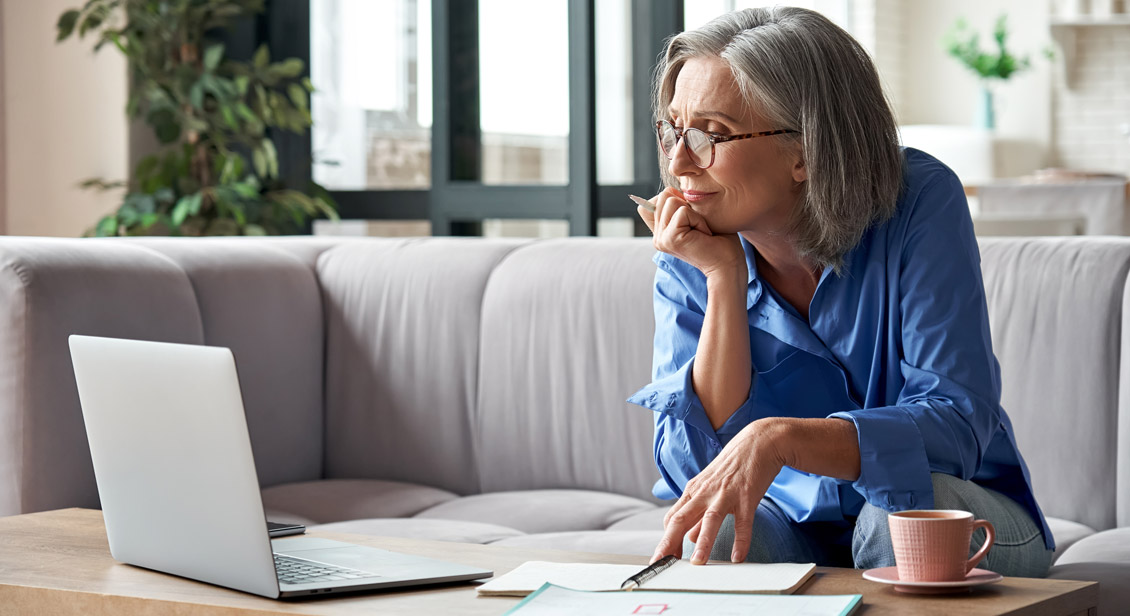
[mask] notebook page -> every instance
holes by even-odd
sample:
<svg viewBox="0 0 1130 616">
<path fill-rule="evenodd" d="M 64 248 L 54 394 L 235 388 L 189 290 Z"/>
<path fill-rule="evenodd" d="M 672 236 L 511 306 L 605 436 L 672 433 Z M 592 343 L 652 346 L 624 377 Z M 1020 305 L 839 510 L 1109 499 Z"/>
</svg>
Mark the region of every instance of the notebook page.
<svg viewBox="0 0 1130 616">
<path fill-rule="evenodd" d="M 705 565 L 692 565 L 688 560 L 680 560 L 642 585 L 641 590 L 653 590 L 774 594 L 790 594 L 801 586 L 814 572 L 815 564 L 799 564 L 709 563 Z M 528 561 L 506 574 L 495 578 L 478 587 L 478 594 L 485 596 L 525 596 L 540 588 L 546 583 L 577 590 L 596 591 L 619 591 L 624 581 L 641 570 L 643 566 L 629 565 L 562 563 L 539 561 Z"/>
<path fill-rule="evenodd" d="M 752 614 L 771 614 L 775 616 L 849 616 L 861 605 L 861 595 L 797 595 L 715 594 L 660 592 L 600 593 L 582 592 L 546 585 L 508 612 L 506 616 L 572 616 L 578 614 L 589 616 L 621 616 L 631 614 L 708 614 L 712 616 L 744 616 Z"/>
<path fill-rule="evenodd" d="M 564 563 L 540 561 L 531 561 L 524 563 L 507 574 L 497 577 L 478 587 L 478 595 L 526 596 L 548 583 L 576 590 L 597 591 L 618 591 L 625 580 L 640 571 L 644 566 L 638 565 Z"/>
<path fill-rule="evenodd" d="M 640 589 L 649 590 L 777 594 L 790 594 L 801 586 L 815 571 L 815 564 L 777 563 L 766 564 L 756 563 L 710 563 L 695 566 L 686 560 L 680 560 L 644 584 Z"/>
</svg>

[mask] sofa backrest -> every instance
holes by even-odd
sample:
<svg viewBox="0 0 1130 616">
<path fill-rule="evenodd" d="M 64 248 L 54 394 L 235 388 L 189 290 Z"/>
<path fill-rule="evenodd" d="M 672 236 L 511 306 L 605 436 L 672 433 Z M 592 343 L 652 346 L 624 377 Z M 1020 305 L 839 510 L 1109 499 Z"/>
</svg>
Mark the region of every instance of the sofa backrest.
<svg viewBox="0 0 1130 616">
<path fill-rule="evenodd" d="M 236 356 L 259 476 L 263 485 L 319 478 L 322 466 L 322 323 L 320 295 L 312 264 L 316 254 L 331 244 L 325 242 L 240 239 L 115 239 L 99 240 L 3 238 L 0 251 L 0 515 L 74 506 L 98 507 L 98 499 L 66 340 L 70 333 L 232 347 Z M 185 388 L 200 386 L 186 381 Z"/>
<path fill-rule="evenodd" d="M 419 482 L 461 493 L 532 488 L 589 488 L 647 497 L 657 476 L 651 456 L 652 414 L 623 400 L 649 379 L 652 331 L 651 287 L 654 274 L 651 240 L 564 239 L 537 242 L 470 239 L 186 239 L 78 240 L 2 238 L 0 253 L 0 515 L 71 506 L 98 506 L 66 340 L 71 333 L 229 346 L 236 354 L 260 480 L 263 486 L 322 478 L 376 478 Z M 1125 314 L 1130 238 L 981 239 L 982 263 L 996 353 L 1002 365 L 1003 397 L 1045 513 L 1101 528 L 1130 524 L 1130 331 Z"/>
<path fill-rule="evenodd" d="M 325 473 L 326 478 L 375 478 L 420 483 L 467 495 L 481 490 L 474 435 L 483 294 L 496 265 L 523 242 L 466 238 L 376 239 L 353 245 L 341 245 L 320 255 L 317 268 L 323 291 L 326 320 Z"/>
<path fill-rule="evenodd" d="M 1036 495 L 1046 515 L 1078 521 L 1100 530 L 1130 522 L 1127 516 L 1130 462 L 1126 455 L 1127 438 L 1119 439 L 1119 428 L 1125 430 L 1130 417 L 1127 379 L 1120 376 L 1130 365 L 1123 336 L 1128 332 L 1124 305 L 1130 261 L 1130 238 L 982 238 L 980 247 L 994 349 L 1002 369 L 1002 404 L 1012 421 L 1017 441 L 1032 473 Z"/>
<path fill-rule="evenodd" d="M 627 397 L 649 382 L 653 331 L 652 288 L 655 272 L 651 239 L 568 239 L 536 242 L 515 250 L 494 269 L 484 296 L 477 410 L 477 450 L 483 491 L 541 488 L 576 488 L 602 490 L 651 499 L 651 486 L 659 477 L 652 457 L 653 412 L 625 402 Z"/>
</svg>

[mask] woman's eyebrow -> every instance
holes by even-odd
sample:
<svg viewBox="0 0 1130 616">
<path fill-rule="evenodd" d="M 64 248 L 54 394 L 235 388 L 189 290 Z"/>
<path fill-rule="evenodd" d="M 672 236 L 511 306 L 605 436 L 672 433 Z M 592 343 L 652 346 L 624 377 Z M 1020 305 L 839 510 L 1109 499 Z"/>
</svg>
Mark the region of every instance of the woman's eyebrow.
<svg viewBox="0 0 1130 616">
<path fill-rule="evenodd" d="M 716 118 L 724 120 L 732 124 L 740 124 L 740 120 L 720 111 L 704 111 L 693 114 L 697 117 L 708 118 Z M 677 110 L 669 106 L 668 113 L 672 118 L 677 114 Z"/>
</svg>

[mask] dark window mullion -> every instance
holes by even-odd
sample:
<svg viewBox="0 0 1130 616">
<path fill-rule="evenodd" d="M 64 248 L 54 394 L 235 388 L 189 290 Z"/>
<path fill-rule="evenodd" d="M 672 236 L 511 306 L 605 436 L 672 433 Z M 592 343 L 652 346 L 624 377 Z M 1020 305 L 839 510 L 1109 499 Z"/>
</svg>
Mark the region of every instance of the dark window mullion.
<svg viewBox="0 0 1130 616">
<path fill-rule="evenodd" d="M 595 13 L 594 0 L 568 0 L 569 78 L 570 118 L 569 127 L 569 195 L 568 214 L 571 235 L 596 235 L 596 209 L 597 203 L 595 122 L 596 118 L 595 65 Z"/>
</svg>

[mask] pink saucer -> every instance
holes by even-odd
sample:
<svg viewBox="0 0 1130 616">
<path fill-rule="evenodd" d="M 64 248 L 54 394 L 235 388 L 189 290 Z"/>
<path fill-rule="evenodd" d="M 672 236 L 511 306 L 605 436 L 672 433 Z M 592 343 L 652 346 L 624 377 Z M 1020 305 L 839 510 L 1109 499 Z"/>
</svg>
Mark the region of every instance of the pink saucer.
<svg viewBox="0 0 1130 616">
<path fill-rule="evenodd" d="M 977 568 L 972 569 L 964 580 L 935 582 L 899 581 L 897 567 L 887 567 L 872 569 L 863 572 L 863 578 L 880 583 L 893 584 L 896 591 L 921 594 L 937 594 L 963 592 L 968 592 L 974 587 L 997 582 L 1004 578 L 1001 574 Z"/>
</svg>

